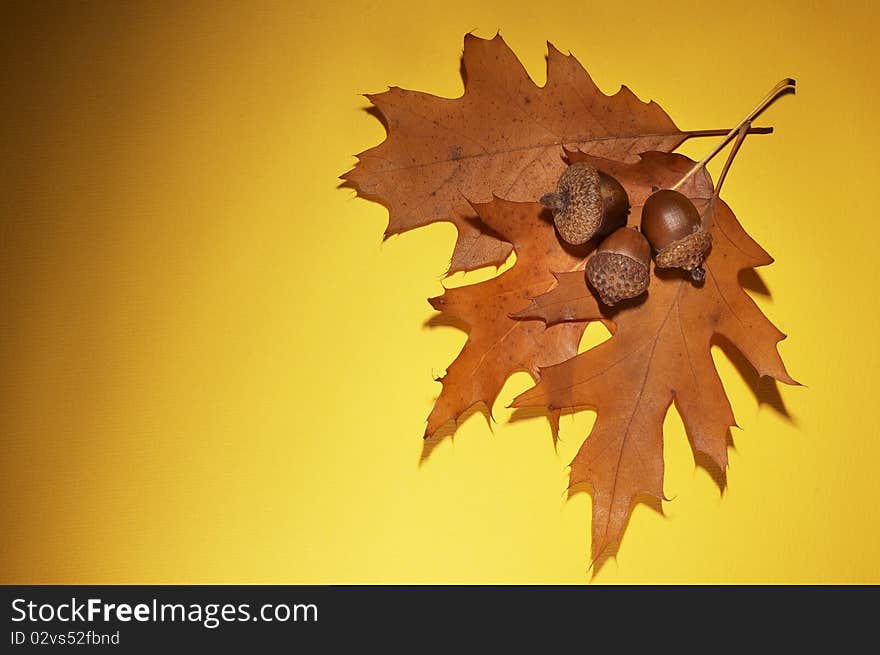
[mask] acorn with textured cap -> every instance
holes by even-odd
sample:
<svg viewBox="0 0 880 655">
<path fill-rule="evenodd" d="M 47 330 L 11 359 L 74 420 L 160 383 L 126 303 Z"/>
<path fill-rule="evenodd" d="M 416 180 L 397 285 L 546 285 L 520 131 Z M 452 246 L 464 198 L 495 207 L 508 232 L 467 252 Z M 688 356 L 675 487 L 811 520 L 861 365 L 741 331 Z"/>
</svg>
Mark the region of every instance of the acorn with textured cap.
<svg viewBox="0 0 880 655">
<path fill-rule="evenodd" d="M 630 209 L 630 203 L 625 189 L 615 178 L 585 163 L 576 163 L 567 167 L 558 180 L 556 192 L 544 195 L 540 200 L 543 205 L 552 208 L 556 227 L 561 238 L 569 244 L 580 245 L 585 243 L 595 236 L 604 236 L 625 225 Z"/>
<path fill-rule="evenodd" d="M 699 285 L 704 280 L 705 274 L 702 264 L 712 244 L 712 235 L 703 227 L 701 215 L 689 198 L 677 190 L 701 170 L 731 141 L 736 138 L 709 203 L 717 199 L 730 166 L 751 127 L 751 121 L 756 117 L 781 94 L 796 89 L 795 79 L 785 78 L 775 85 L 770 91 L 737 126 L 733 128 L 713 150 L 700 161 L 695 163 L 685 175 L 669 189 L 656 190 L 645 202 L 642 210 L 641 229 L 655 251 L 655 265 L 659 268 L 679 268 L 690 272 L 691 279 Z"/>
<path fill-rule="evenodd" d="M 589 283 L 596 291 L 604 305 L 612 306 L 623 300 L 639 296 L 647 290 L 650 282 L 649 266 L 651 258 L 651 249 L 649 243 L 636 227 L 628 228 L 623 227 L 616 230 L 601 243 L 586 265 L 586 276 Z"/>
<path fill-rule="evenodd" d="M 701 217 L 697 209 L 688 197 L 681 193 L 670 189 L 662 189 L 653 193 L 646 201 L 642 209 L 641 228 L 656 253 L 655 260 L 657 268 L 680 268 L 690 272 L 692 279 L 697 283 L 702 282 L 705 272 L 701 265 L 712 243 L 711 234 L 703 229 Z"/>
</svg>

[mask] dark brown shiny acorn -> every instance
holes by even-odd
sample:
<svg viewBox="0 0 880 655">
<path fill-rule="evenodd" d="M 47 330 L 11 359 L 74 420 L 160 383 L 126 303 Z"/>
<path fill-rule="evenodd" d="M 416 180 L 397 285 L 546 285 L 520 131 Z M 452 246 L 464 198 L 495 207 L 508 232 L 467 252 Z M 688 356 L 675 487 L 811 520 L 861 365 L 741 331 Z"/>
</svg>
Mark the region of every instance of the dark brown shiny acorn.
<svg viewBox="0 0 880 655">
<path fill-rule="evenodd" d="M 625 299 L 636 297 L 647 290 L 650 280 L 649 269 L 651 257 L 651 248 L 645 237 L 635 228 L 623 228 L 618 229 L 605 239 L 604 239 L 588 262 L 586 268 L 586 276 L 589 283 L 598 293 L 601 301 L 610 307 Z"/>
<path fill-rule="evenodd" d="M 662 189 L 653 193 L 646 201 L 642 210 L 641 229 L 656 253 L 655 260 L 657 268 L 679 268 L 689 271 L 694 282 L 702 282 L 705 272 L 701 265 L 712 243 L 711 234 L 704 230 L 700 214 L 688 197 L 679 192 L 668 189 Z"/>
<path fill-rule="evenodd" d="M 569 166 L 559 178 L 556 192 L 544 195 L 540 200 L 542 204 L 553 209 L 554 222 L 562 239 L 571 245 L 582 245 L 595 236 L 604 236 L 625 225 L 630 209 L 630 203 L 625 189 L 615 178 L 585 163 L 576 163 Z"/>
</svg>

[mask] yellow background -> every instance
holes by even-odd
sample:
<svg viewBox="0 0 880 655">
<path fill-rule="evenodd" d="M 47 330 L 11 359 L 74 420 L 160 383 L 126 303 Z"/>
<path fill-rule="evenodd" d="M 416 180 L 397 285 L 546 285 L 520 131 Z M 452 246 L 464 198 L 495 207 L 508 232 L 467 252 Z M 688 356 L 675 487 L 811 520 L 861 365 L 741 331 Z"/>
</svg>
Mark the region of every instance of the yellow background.
<svg viewBox="0 0 880 655">
<path fill-rule="evenodd" d="M 1 583 L 103 583 L 588 582 L 590 497 L 565 500 L 566 466 L 594 421 L 590 412 L 564 417 L 558 454 L 541 416 L 508 424 L 510 399 L 531 384 L 524 373 L 510 379 L 497 403 L 491 431 L 479 411 L 424 456 L 421 435 L 442 374 L 466 339 L 455 327 L 426 327 L 454 241 L 452 226 L 435 225 L 380 242 L 388 212 L 336 185 L 356 153 L 380 142 L 385 133 L 359 94 L 397 85 L 447 96 L 460 95 L 459 57 L 466 31 L 490 38 L 498 28 L 537 82 L 544 83 L 545 40 L 575 54 L 607 93 L 626 83 L 641 99 L 656 99 L 683 129 L 731 127 L 780 77 L 797 77 L 799 94 L 782 98 L 762 118 L 777 133 L 747 140 L 723 194 L 749 232 L 778 260 L 759 274 L 773 295 L 756 301 L 789 338 L 779 347 L 791 373 L 808 387 L 779 389 L 790 419 L 757 399 L 746 379 L 721 351 L 714 354 L 739 422 L 725 494 L 695 462 L 674 409 L 666 421 L 666 517 L 638 506 L 616 559 L 605 563 L 594 582 L 880 582 L 880 529 L 876 379 L 878 363 L 877 107 L 876 43 L 880 21 L 872 3 L 461 2 L 384 2 L 4 4 L 0 264 Z M 714 142 L 693 140 L 681 151 L 697 157 Z M 451 285 L 484 279 L 495 271 L 454 276 Z M 761 382 L 758 396 L 771 399 L 774 385 Z M 584 344 L 603 337 L 593 328 Z"/>
</svg>

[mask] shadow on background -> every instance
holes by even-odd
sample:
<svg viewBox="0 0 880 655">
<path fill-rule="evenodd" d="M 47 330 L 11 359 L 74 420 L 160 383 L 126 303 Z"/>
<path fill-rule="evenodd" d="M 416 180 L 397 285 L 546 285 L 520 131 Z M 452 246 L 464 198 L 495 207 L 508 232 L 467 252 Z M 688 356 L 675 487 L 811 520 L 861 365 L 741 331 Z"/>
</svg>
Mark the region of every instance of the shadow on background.
<svg viewBox="0 0 880 655">
<path fill-rule="evenodd" d="M 711 345 L 717 345 L 734 366 L 741 377 L 746 383 L 759 405 L 765 405 L 770 407 L 789 422 L 796 425 L 796 422 L 790 413 L 781 395 L 778 382 L 770 376 L 760 376 L 745 356 L 727 338 L 716 334 L 711 341 Z"/>
<path fill-rule="evenodd" d="M 691 445 L 695 465 L 700 468 L 706 471 L 718 488 L 719 492 L 723 495 L 727 487 L 727 469 L 723 469 L 708 455 L 696 449 L 691 438 L 690 434 L 688 434 L 688 439 Z M 735 446 L 730 428 L 727 429 L 726 434 L 727 449 L 735 448 Z"/>
<path fill-rule="evenodd" d="M 611 558 L 616 558 L 622 541 L 618 540 L 607 543 L 602 551 L 592 559 L 586 572 L 590 574 L 591 581 L 595 579 L 599 572 Z M 661 516 L 665 517 L 661 499 L 649 494 L 640 494 L 634 499 L 621 533 L 625 537 L 635 507 L 640 504 L 644 504 Z M 582 482 L 568 487 L 567 499 L 571 499 L 580 493 L 585 493 L 593 497 L 592 489 L 590 483 Z"/>
<path fill-rule="evenodd" d="M 492 428 L 493 419 L 489 410 L 485 403 L 479 402 L 468 409 L 456 420 L 450 420 L 429 437 L 424 438 L 422 450 L 419 458 L 418 467 L 421 468 L 427 461 L 440 443 L 449 436 L 454 442 L 454 436 L 458 426 L 464 423 L 472 416 L 478 413 L 482 414 L 491 432 Z"/>
</svg>

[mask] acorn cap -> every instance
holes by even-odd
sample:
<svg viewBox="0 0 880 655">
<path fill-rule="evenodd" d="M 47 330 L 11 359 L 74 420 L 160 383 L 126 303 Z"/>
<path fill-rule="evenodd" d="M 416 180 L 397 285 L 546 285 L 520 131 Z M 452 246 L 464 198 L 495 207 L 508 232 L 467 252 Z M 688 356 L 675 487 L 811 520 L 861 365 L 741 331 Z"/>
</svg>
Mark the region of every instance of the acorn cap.
<svg viewBox="0 0 880 655">
<path fill-rule="evenodd" d="M 650 255 L 650 246 L 645 238 L 635 229 L 620 228 L 605 239 L 588 262 L 585 271 L 588 282 L 594 288 L 605 305 L 612 306 L 623 300 L 641 295 L 648 288 L 650 281 L 649 269 Z"/>
<path fill-rule="evenodd" d="M 657 266 L 661 268 L 679 268 L 690 271 L 694 270 L 701 265 L 712 243 L 711 234 L 699 227 L 697 230 L 686 236 L 671 243 L 657 253 L 655 260 Z"/>
<path fill-rule="evenodd" d="M 567 167 L 557 182 L 557 191 L 541 198 L 541 204 L 552 207 L 554 211 L 554 222 L 560 235 L 564 241 L 573 245 L 580 245 L 597 235 L 607 234 L 624 225 L 630 208 L 628 197 L 622 185 L 611 176 L 585 163 L 576 163 Z"/>
<path fill-rule="evenodd" d="M 656 251 L 662 251 L 673 243 L 690 235 L 701 225 L 701 217 L 697 209 L 688 197 L 676 191 L 668 189 L 660 189 L 647 198 L 642 210 L 641 230 Z"/>
</svg>

